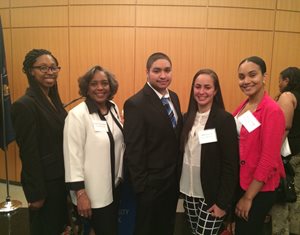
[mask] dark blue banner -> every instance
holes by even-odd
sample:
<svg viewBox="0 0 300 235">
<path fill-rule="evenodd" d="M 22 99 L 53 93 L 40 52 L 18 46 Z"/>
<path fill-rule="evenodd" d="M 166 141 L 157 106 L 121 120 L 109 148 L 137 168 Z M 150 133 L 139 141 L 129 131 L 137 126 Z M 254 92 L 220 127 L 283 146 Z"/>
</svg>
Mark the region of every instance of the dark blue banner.
<svg viewBox="0 0 300 235">
<path fill-rule="evenodd" d="M 1 16 L 0 17 L 0 70 L 1 78 L 0 76 L 1 81 L 0 94 L 1 94 L 0 99 L 1 116 L 0 117 L 0 148 L 4 150 L 5 147 L 11 142 L 15 139 L 15 136 L 11 120 L 11 105 L 10 92 L 9 88 L 8 81 L 6 66 L 6 61 L 4 43 L 3 31 L 2 27 Z M 3 96 L 3 101 L 2 99 Z"/>
<path fill-rule="evenodd" d="M 118 235 L 133 235 L 135 222 L 136 207 L 135 196 L 132 188 L 128 181 L 125 178 L 125 182 L 121 185 L 121 197 L 119 209 L 119 224 L 118 228 L 119 232 Z"/>
</svg>

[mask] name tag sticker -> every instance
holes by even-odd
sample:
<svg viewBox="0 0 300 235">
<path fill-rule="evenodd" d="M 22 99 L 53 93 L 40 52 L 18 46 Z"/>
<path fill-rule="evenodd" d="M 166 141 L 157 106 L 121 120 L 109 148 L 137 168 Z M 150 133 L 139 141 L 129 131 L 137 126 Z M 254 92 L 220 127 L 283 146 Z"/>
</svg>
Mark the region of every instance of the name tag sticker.
<svg viewBox="0 0 300 235">
<path fill-rule="evenodd" d="M 249 133 L 251 132 L 260 126 L 261 124 L 254 116 L 249 110 L 243 114 L 242 115 L 238 117 L 238 119 L 242 125 L 246 128 Z"/>
<path fill-rule="evenodd" d="M 215 129 L 205 129 L 207 130 L 202 130 L 198 132 L 198 135 L 200 144 L 204 144 L 209 143 L 217 142 L 217 137 Z"/>
<path fill-rule="evenodd" d="M 97 132 L 108 132 L 107 124 L 106 121 L 93 121 L 94 130 Z"/>
</svg>

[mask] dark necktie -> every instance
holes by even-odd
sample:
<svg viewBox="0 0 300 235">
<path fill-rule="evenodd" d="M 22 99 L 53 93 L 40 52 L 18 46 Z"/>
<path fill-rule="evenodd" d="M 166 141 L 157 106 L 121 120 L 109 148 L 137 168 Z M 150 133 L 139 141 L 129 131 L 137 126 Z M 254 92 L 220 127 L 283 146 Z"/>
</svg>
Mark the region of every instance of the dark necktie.
<svg viewBox="0 0 300 235">
<path fill-rule="evenodd" d="M 176 126 L 176 120 L 173 110 L 172 110 L 168 100 L 170 99 L 163 97 L 161 99 L 164 106 L 167 112 L 168 116 L 170 119 L 172 123 L 173 128 L 177 127 Z"/>
</svg>

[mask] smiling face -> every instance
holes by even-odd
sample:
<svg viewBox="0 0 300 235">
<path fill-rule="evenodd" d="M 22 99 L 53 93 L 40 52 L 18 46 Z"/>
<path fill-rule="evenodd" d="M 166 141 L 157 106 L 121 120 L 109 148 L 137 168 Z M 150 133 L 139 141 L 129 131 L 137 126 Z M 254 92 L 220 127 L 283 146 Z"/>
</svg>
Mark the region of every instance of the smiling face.
<svg viewBox="0 0 300 235">
<path fill-rule="evenodd" d="M 87 95 L 99 105 L 104 105 L 107 100 L 110 94 L 110 88 L 108 79 L 105 73 L 102 71 L 97 70 L 94 75 L 90 82 L 89 82 Z"/>
<path fill-rule="evenodd" d="M 171 65 L 169 61 L 165 59 L 159 59 L 155 61 L 154 61 L 150 68 L 147 72 L 147 77 L 148 81 L 155 90 L 162 94 L 165 94 L 167 88 L 170 84 L 172 80 L 172 69 Z"/>
<path fill-rule="evenodd" d="M 243 93 L 249 97 L 255 97 L 255 96 L 264 92 L 264 85 L 266 77 L 264 73 L 263 75 L 262 72 L 259 66 L 259 65 L 256 64 L 252 62 L 245 61 L 245 62 L 241 64 L 238 70 L 239 83 L 240 89 L 241 89 Z"/>
<path fill-rule="evenodd" d="M 217 91 L 216 91 L 213 78 L 210 75 L 206 74 L 200 74 L 196 79 L 194 83 L 193 90 L 193 94 L 194 98 L 198 105 L 198 109 L 200 112 L 204 112 L 209 111 L 211 107 L 215 96 Z"/>
<path fill-rule="evenodd" d="M 38 67 L 42 66 L 51 67 L 56 67 L 57 65 L 55 61 L 51 55 L 45 55 L 42 55 L 37 58 L 35 63 L 31 66 L 34 67 L 35 67 L 35 68 L 31 68 L 31 74 L 34 78 L 39 84 L 39 85 L 42 89 L 44 91 L 47 93 L 48 93 L 49 88 L 53 87 L 56 83 L 58 75 L 58 71 L 56 72 L 54 72 L 50 69 L 49 68 L 47 72 L 41 72 L 39 68 L 36 68 Z"/>
</svg>

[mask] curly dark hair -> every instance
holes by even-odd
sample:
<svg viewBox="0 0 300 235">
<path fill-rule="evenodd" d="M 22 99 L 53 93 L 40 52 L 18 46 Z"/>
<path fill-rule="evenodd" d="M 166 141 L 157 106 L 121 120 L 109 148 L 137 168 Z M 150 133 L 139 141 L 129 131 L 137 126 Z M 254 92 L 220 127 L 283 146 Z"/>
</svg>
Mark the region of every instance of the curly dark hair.
<svg viewBox="0 0 300 235">
<path fill-rule="evenodd" d="M 114 75 L 110 72 L 102 67 L 98 65 L 97 65 L 95 66 L 94 66 L 86 72 L 83 76 L 79 77 L 78 81 L 79 87 L 79 94 L 84 97 L 87 97 L 88 89 L 90 81 L 92 80 L 94 76 L 97 71 L 101 71 L 104 72 L 107 77 L 109 83 L 110 89 L 110 93 L 108 97 L 109 100 L 112 100 L 114 96 L 117 92 L 118 88 L 118 81 L 116 80 Z"/>
</svg>

